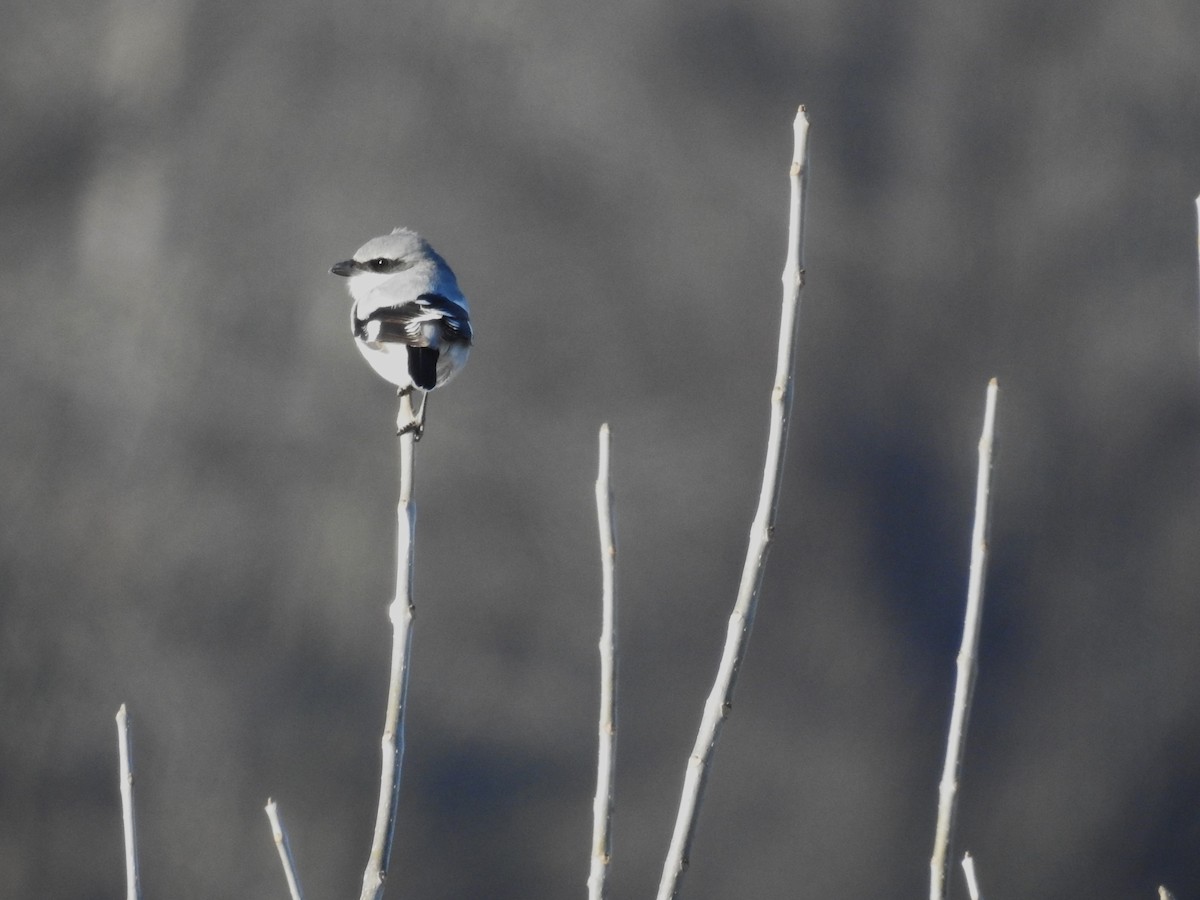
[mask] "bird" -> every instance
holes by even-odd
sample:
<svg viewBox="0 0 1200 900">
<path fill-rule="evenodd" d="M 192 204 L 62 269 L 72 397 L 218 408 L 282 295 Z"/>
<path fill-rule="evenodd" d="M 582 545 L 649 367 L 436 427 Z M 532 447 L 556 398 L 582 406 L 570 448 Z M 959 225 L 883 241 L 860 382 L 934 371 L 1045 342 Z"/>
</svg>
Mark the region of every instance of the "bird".
<svg viewBox="0 0 1200 900">
<path fill-rule="evenodd" d="M 364 243 L 351 258 L 332 265 L 331 274 L 347 278 L 351 299 L 351 331 L 360 353 L 377 373 L 397 388 L 397 395 L 403 398 L 418 390 L 422 392 L 420 412 L 411 412 L 411 404 L 402 404 L 397 434 L 413 433 L 418 441 L 423 433 L 428 393 L 450 381 L 465 366 L 473 340 L 468 304 L 449 265 L 416 231 L 401 227 Z"/>
</svg>

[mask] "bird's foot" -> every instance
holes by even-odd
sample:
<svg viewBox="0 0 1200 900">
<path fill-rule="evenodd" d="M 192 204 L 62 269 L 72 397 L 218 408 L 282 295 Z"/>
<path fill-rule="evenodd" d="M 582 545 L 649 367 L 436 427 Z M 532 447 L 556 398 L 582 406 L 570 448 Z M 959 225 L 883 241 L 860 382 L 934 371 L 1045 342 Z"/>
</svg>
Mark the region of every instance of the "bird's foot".
<svg viewBox="0 0 1200 900">
<path fill-rule="evenodd" d="M 420 408 L 413 411 L 411 400 L 407 399 L 416 391 L 413 386 L 398 388 L 397 395 L 401 398 L 400 413 L 397 422 L 397 437 L 412 433 L 415 442 L 420 440 L 424 432 L 427 395 L 423 392 Z"/>
<path fill-rule="evenodd" d="M 397 429 L 397 438 L 410 433 L 414 435 L 414 442 L 419 442 L 423 434 L 424 426 L 423 422 L 410 421 Z"/>
</svg>

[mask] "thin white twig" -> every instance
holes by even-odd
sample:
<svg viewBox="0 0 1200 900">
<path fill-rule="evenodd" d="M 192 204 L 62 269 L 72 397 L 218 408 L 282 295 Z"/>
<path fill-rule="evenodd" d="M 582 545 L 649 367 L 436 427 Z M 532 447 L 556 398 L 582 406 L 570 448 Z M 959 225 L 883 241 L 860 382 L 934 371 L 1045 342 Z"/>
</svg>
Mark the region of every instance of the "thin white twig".
<svg viewBox="0 0 1200 900">
<path fill-rule="evenodd" d="M 792 396 L 797 312 L 804 283 L 803 248 L 805 225 L 805 199 L 808 174 L 808 120 L 805 107 L 801 106 L 794 121 L 794 152 L 790 172 L 791 187 L 787 257 L 783 273 L 783 296 L 776 373 L 771 395 L 770 424 L 762 484 L 735 605 L 728 624 L 726 640 L 714 685 L 706 702 L 698 736 L 687 765 L 680 805 L 658 892 L 658 900 L 676 898 L 687 866 L 705 785 L 721 726 L 731 708 L 736 680 L 754 620 L 767 555 L 776 519 Z"/>
<path fill-rule="evenodd" d="M 957 661 L 957 671 L 952 714 L 949 728 L 946 754 L 940 788 L 934 847 L 930 864 L 931 881 L 930 900 L 945 900 L 947 890 L 952 839 L 957 802 L 957 791 L 965 745 L 967 727 L 977 668 L 977 654 L 983 603 L 983 592 L 988 553 L 988 536 L 993 448 L 998 385 L 994 377 L 987 388 L 984 422 L 980 440 L 970 570 L 963 634 Z"/>
<path fill-rule="evenodd" d="M 1161 886 L 1158 888 L 1159 900 L 1175 900 L 1174 895 L 1165 886 Z M 1197 206 L 1200 206 L 1199 202 Z"/>
<path fill-rule="evenodd" d="M 399 436 L 400 456 L 400 486 L 397 518 L 398 522 L 396 592 L 388 613 L 393 627 L 393 638 L 388 699 L 382 743 L 382 764 L 380 793 L 370 855 L 364 875 L 360 900 L 379 900 L 383 896 L 393 844 L 404 749 L 404 727 L 414 612 L 412 585 L 416 506 L 413 500 L 415 434 L 410 431 Z M 399 420 L 415 421 L 411 393 L 402 396 Z"/>
<path fill-rule="evenodd" d="M 277 805 L 273 799 L 269 799 L 266 805 L 265 810 L 270 822 L 273 836 L 285 875 L 292 900 L 302 900 L 302 895 L 294 860 L 286 832 L 279 817 Z"/>
<path fill-rule="evenodd" d="M 616 668 L 617 664 L 615 582 L 616 541 L 610 473 L 611 434 L 608 424 L 603 424 L 599 433 L 599 470 L 595 487 L 602 569 L 602 628 L 599 643 L 600 665 L 600 706 L 599 710 L 597 787 L 593 805 L 593 828 L 592 851 L 588 884 L 589 900 L 601 900 L 606 896 L 608 867 L 611 855 L 611 828 L 614 799 L 613 777 L 615 765 L 617 727 L 616 716 Z"/>
<path fill-rule="evenodd" d="M 969 852 L 964 854 L 964 857 L 961 863 L 967 883 L 968 893 L 970 900 L 981 900 L 981 894 L 979 890 L 973 858 Z"/>
<path fill-rule="evenodd" d="M 116 714 L 118 737 L 120 780 L 120 792 L 122 807 L 127 889 L 126 894 L 127 900 L 140 900 L 141 894 L 134 802 L 134 779 L 132 766 L 129 725 L 126 705 L 122 704 Z"/>
</svg>

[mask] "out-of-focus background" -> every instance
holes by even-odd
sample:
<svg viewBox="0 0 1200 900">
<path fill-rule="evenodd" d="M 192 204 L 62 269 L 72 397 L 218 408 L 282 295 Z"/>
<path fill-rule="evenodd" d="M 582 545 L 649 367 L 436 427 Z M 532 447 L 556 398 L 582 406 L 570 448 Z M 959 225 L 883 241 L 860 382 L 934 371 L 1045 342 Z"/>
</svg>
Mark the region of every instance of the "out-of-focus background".
<svg viewBox="0 0 1200 900">
<path fill-rule="evenodd" d="M 146 896 L 285 896 L 262 805 L 278 799 L 310 898 L 353 895 L 365 862 L 377 786 L 394 559 L 394 397 L 352 348 L 344 284 L 327 267 L 393 225 L 418 227 L 452 263 L 471 302 L 478 343 L 466 373 L 434 398 L 419 455 L 418 611 L 401 813 L 389 895 L 422 898 L 583 896 L 594 776 L 599 574 L 592 491 L 598 425 L 612 423 L 620 541 L 621 701 L 613 896 L 646 896 L 657 882 L 684 770 L 732 604 L 759 480 L 775 351 L 794 109 L 805 102 L 813 119 L 810 225 L 793 423 L 779 523 L 750 652 L 718 753 L 685 891 L 690 898 L 923 896 L 966 581 L 976 450 L 987 379 L 1002 381 L 992 564 L 957 846 L 976 855 L 987 896 L 1032 898 L 1200 895 L 1200 399 L 1193 198 L 1200 189 L 1200 6 L 1190 0 L 935 2 L 465 2 L 66 0 L 10 8 L 0 38 L 0 893 L 13 897 L 117 897 L 123 881 L 113 713 L 127 701 L 133 717 Z"/>
</svg>

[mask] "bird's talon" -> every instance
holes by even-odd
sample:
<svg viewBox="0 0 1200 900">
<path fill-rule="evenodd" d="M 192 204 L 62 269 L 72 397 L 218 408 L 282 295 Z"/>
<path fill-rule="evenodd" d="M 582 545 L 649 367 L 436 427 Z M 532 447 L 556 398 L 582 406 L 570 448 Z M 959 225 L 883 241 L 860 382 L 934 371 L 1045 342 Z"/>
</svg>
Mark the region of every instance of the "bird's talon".
<svg viewBox="0 0 1200 900">
<path fill-rule="evenodd" d="M 412 433 L 414 436 L 414 442 L 419 442 L 423 434 L 424 427 L 422 423 L 410 422 L 397 430 L 397 437 L 402 437 L 403 435 Z"/>
</svg>

